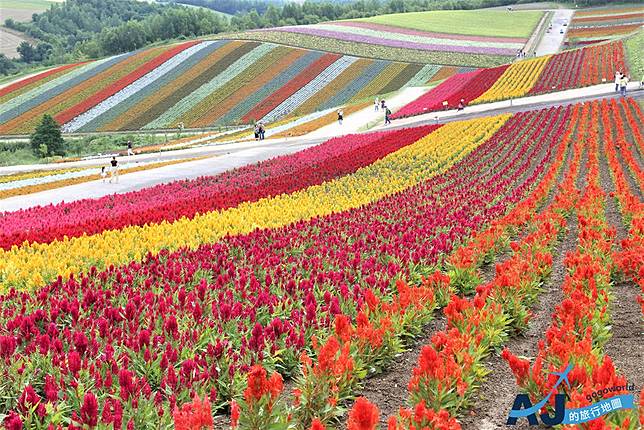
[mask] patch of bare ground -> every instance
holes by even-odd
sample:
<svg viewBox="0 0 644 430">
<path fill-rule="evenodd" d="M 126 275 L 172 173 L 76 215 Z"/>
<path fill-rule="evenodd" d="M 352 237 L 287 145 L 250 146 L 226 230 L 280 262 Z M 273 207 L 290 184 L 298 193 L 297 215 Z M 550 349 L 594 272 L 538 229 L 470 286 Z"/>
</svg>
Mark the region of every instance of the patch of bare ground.
<svg viewBox="0 0 644 430">
<path fill-rule="evenodd" d="M 644 343 L 642 339 L 644 335 L 644 325 L 642 320 L 641 309 L 637 299 L 640 293 L 638 285 L 631 281 L 623 281 L 614 283 L 612 290 L 612 299 L 610 303 L 609 310 L 612 320 L 612 325 L 611 329 L 612 335 L 605 348 L 605 352 L 611 357 L 618 371 L 626 377 L 629 383 L 633 384 L 639 389 L 644 386 L 644 376 L 641 370 L 641 363 L 644 363 Z M 615 190 L 614 184 L 609 173 L 609 167 L 603 149 L 600 156 L 600 184 L 607 195 L 605 209 L 607 223 L 616 230 L 617 243 L 628 236 L 621 214 L 613 198 L 608 195 Z"/>
<path fill-rule="evenodd" d="M 502 359 L 499 353 L 493 353 L 487 359 L 484 366 L 491 372 L 480 388 L 478 393 L 468 414 L 460 420 L 463 429 L 492 430 L 490 429 L 504 428 L 508 413 L 518 390 L 515 379 L 506 361 Z M 577 221 L 575 216 L 569 216 L 567 227 L 567 233 L 563 241 L 559 243 L 554 253 L 552 273 L 549 282 L 545 285 L 537 303 L 532 309 L 533 315 L 526 332 L 519 336 L 511 337 L 505 346 L 516 355 L 532 358 L 536 355 L 538 342 L 542 337 L 551 322 L 552 310 L 563 300 L 563 294 L 560 287 L 566 274 L 564 264 L 564 256 L 576 247 L 577 241 Z M 518 422 L 514 429 L 528 429 L 527 423 Z"/>
<path fill-rule="evenodd" d="M 444 330 L 446 326 L 446 320 L 441 310 L 436 310 L 434 319 L 423 329 L 423 335 L 418 338 L 410 348 L 401 354 L 381 373 L 369 377 L 363 381 L 363 387 L 355 393 L 357 397 L 363 396 L 380 408 L 380 428 L 385 428 L 388 417 L 397 413 L 400 407 L 406 407 L 409 393 L 407 388 L 413 369 L 417 363 L 420 352 L 424 346 L 431 342 L 431 338 L 436 332 Z M 338 429 L 346 430 L 346 417 L 343 417 Z M 346 409 L 351 410 L 352 403 Z"/>
</svg>

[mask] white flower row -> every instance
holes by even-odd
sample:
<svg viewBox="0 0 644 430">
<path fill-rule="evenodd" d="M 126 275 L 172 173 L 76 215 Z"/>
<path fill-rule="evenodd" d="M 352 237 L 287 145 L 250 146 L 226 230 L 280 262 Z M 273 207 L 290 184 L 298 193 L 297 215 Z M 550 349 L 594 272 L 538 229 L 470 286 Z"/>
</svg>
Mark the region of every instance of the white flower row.
<svg viewBox="0 0 644 430">
<path fill-rule="evenodd" d="M 85 72 L 93 69 L 110 60 L 114 57 L 104 59 L 95 61 L 76 68 L 69 72 L 57 78 L 51 80 L 9 100 L 1 105 L 0 106 L 0 114 L 5 113 L 14 108 L 60 85 L 62 85 L 79 75 Z"/>
<path fill-rule="evenodd" d="M 386 39 L 417 43 L 453 46 L 462 46 L 486 48 L 497 48 L 518 49 L 524 46 L 521 42 L 498 42 L 441 38 L 398 33 L 391 31 L 382 31 L 359 27 L 353 27 L 341 25 L 325 24 L 316 24 L 309 26 L 321 30 L 337 32 Z"/>
<path fill-rule="evenodd" d="M 325 69 L 320 74 L 281 103 L 265 116 L 261 121 L 268 122 L 273 121 L 292 112 L 301 105 L 336 78 L 359 58 L 348 56 L 343 56 Z"/>
<path fill-rule="evenodd" d="M 207 83 L 201 86 L 173 106 L 156 119 L 144 126 L 144 129 L 162 128 L 168 126 L 175 126 L 174 122 L 182 115 L 207 97 L 213 92 L 222 87 L 262 57 L 277 47 L 277 45 L 265 43 L 260 45 L 244 55 Z"/>
<path fill-rule="evenodd" d="M 205 41 L 190 47 L 182 51 L 151 71 L 82 114 L 74 118 L 63 126 L 63 131 L 72 132 L 77 130 L 92 120 L 135 94 L 173 70 L 176 67 L 196 53 L 216 42 L 214 41 Z"/>
</svg>

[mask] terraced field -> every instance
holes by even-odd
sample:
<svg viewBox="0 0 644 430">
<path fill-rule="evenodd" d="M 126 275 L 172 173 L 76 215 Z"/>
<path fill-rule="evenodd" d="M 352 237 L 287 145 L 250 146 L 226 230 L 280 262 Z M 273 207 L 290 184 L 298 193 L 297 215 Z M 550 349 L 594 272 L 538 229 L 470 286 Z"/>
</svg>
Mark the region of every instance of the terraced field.
<svg viewBox="0 0 644 430">
<path fill-rule="evenodd" d="M 218 40 L 214 41 L 193 41 L 175 45 L 162 46 L 86 63 L 59 67 L 0 89 L 0 134 L 19 134 L 31 132 L 43 114 L 51 114 L 68 131 L 102 131 L 175 128 L 181 123 L 186 127 L 204 127 L 277 120 L 295 112 L 301 115 L 371 98 L 376 95 L 388 93 L 407 85 L 424 85 L 439 73 L 445 76 L 458 72 L 458 68 L 446 70 L 440 66 L 375 60 L 250 41 Z"/>
</svg>

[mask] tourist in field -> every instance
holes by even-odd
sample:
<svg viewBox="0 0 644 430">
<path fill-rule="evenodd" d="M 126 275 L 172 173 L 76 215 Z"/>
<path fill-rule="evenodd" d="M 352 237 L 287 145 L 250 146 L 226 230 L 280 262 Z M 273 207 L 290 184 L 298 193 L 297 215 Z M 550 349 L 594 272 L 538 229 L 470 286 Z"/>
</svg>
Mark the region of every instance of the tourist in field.
<svg viewBox="0 0 644 430">
<path fill-rule="evenodd" d="M 344 124 L 343 123 L 343 109 L 342 111 L 341 109 L 337 111 L 338 123 L 340 125 Z"/>
<path fill-rule="evenodd" d="M 261 121 L 259 124 L 259 138 L 260 140 L 264 140 L 265 138 L 265 134 L 266 130 L 264 125 Z"/>
<path fill-rule="evenodd" d="M 102 178 L 102 182 L 105 183 L 107 175 L 107 173 L 104 165 L 103 167 L 102 165 L 101 170 L 100 177 Z"/>
<path fill-rule="evenodd" d="M 110 172 L 111 177 L 110 175 L 109 183 L 113 183 L 112 182 L 114 178 L 116 183 L 118 184 L 119 180 L 119 169 L 118 162 L 116 159 L 116 157 L 112 157 L 112 159 L 110 162 L 111 167 Z"/>
<path fill-rule="evenodd" d="M 128 156 L 134 156 L 133 145 L 131 141 L 132 140 L 128 140 L 127 145 L 127 152 Z"/>
<path fill-rule="evenodd" d="M 461 102 L 460 100 L 457 108 L 457 111 L 461 111 L 463 110 L 465 105 L 464 104 L 464 100 L 461 99 Z"/>
<path fill-rule="evenodd" d="M 391 124 L 390 116 L 392 112 L 390 110 L 386 105 L 385 108 L 385 125 Z"/>
<path fill-rule="evenodd" d="M 380 98 L 376 97 L 374 103 L 374 109 L 377 113 L 379 110 L 379 99 Z"/>
<path fill-rule="evenodd" d="M 622 74 L 620 81 L 620 91 L 622 96 L 626 96 L 627 88 L 627 86 L 629 79 L 625 74 Z"/>
<path fill-rule="evenodd" d="M 259 140 L 259 135 L 260 137 L 259 130 L 259 124 L 255 124 L 254 129 L 254 136 L 256 141 Z"/>
<path fill-rule="evenodd" d="M 615 85 L 615 92 L 619 92 L 620 88 L 620 83 L 622 75 L 620 71 L 616 71 L 615 74 L 615 81 L 614 79 Z"/>
<path fill-rule="evenodd" d="M 381 108 L 384 110 L 386 107 L 386 102 L 383 98 L 381 101 Z"/>
</svg>

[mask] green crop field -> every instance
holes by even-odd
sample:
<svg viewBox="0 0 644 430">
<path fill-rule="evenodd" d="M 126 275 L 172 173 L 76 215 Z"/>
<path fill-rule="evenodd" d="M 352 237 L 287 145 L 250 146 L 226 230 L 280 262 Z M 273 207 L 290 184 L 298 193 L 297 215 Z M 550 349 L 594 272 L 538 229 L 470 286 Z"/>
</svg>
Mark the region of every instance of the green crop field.
<svg viewBox="0 0 644 430">
<path fill-rule="evenodd" d="M 529 38 L 544 12 L 540 11 L 514 11 L 510 12 L 502 10 L 460 10 L 456 11 L 434 11 L 384 15 L 358 20 L 426 31 L 468 35 L 479 36 L 518 37 Z"/>
<path fill-rule="evenodd" d="M 3 0 L 0 4 L 0 9 L 21 9 L 35 11 L 42 11 L 47 9 L 52 3 L 56 3 L 56 1 L 44 0 Z"/>
</svg>

